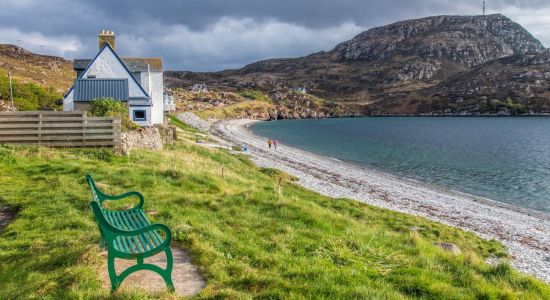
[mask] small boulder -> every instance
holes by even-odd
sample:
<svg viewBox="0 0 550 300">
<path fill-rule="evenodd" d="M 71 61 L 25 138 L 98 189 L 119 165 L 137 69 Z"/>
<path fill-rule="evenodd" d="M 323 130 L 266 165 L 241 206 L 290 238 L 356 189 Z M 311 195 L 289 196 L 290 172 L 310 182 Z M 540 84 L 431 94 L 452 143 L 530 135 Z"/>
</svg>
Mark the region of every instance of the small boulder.
<svg viewBox="0 0 550 300">
<path fill-rule="evenodd" d="M 456 245 L 451 243 L 440 242 L 438 243 L 434 243 L 434 245 L 440 247 L 440 248 L 453 254 L 454 255 L 459 255 L 461 252 L 460 248 Z"/>
</svg>

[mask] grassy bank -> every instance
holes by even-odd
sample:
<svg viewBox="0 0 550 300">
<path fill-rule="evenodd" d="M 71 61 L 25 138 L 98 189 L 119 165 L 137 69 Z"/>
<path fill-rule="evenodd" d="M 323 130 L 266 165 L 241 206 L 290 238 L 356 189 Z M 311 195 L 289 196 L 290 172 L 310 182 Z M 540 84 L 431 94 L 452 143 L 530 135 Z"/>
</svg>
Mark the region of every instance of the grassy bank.
<svg viewBox="0 0 550 300">
<path fill-rule="evenodd" d="M 97 244 L 99 235 L 88 206 L 90 196 L 84 180 L 84 174 L 93 174 L 106 190 L 115 193 L 133 189 L 143 192 L 146 198 L 146 210 L 157 211 L 150 219 L 167 224 L 173 230 L 174 244 L 187 250 L 207 280 L 207 287 L 197 298 L 233 298 L 284 299 L 295 298 L 362 299 L 550 299 L 550 288 L 543 283 L 517 273 L 505 264 L 490 266 L 483 262 L 484 257 L 505 255 L 503 247 L 495 241 L 484 241 L 471 234 L 420 218 L 384 210 L 344 199 L 332 199 L 304 189 L 293 183 L 291 177 L 274 170 L 257 168 L 244 156 L 230 154 L 224 150 L 203 148 L 193 144 L 194 134 L 182 132 L 178 143 L 160 152 L 138 151 L 127 157 L 116 156 L 107 150 L 75 150 L 28 147 L 0 146 L 0 203 L 18 210 L 17 218 L 0 233 L 0 299 L 15 298 L 108 298 L 110 293 L 102 287 L 95 273 L 105 258 L 99 254 Z M 124 291 L 114 296 L 123 299 L 163 297 L 171 295 L 148 295 L 141 291 Z M 457 243 L 463 253 L 455 256 L 433 245 L 437 242 Z M 420 230 L 411 231 L 413 225 Z"/>
<path fill-rule="evenodd" d="M 207 119 L 213 118 L 218 119 L 245 118 L 260 114 L 264 114 L 275 107 L 272 103 L 262 100 L 252 100 L 250 101 L 245 101 L 219 108 L 211 108 L 198 111 L 195 111 L 196 114 L 202 118 Z"/>
</svg>

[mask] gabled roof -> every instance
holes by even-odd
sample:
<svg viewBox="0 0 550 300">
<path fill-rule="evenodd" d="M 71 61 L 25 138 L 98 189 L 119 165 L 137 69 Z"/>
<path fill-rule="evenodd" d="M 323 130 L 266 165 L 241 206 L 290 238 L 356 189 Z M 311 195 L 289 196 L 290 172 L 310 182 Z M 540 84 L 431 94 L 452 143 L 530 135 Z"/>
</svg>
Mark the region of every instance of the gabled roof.
<svg viewBox="0 0 550 300">
<path fill-rule="evenodd" d="M 125 57 L 121 58 L 123 61 L 131 71 L 135 72 L 139 71 L 144 72 L 148 70 L 148 64 L 150 68 L 150 71 L 157 72 L 163 72 L 162 58 L 141 58 Z"/>
<path fill-rule="evenodd" d="M 155 72 L 163 72 L 162 58 L 142 58 L 126 57 L 122 57 L 121 59 L 130 71 L 135 72 L 146 72 L 148 69 L 148 64 L 150 68 L 150 71 Z M 90 63 L 92 59 L 75 59 L 73 63 L 73 70 L 84 70 Z"/>
<path fill-rule="evenodd" d="M 83 79 L 76 79 L 74 86 L 74 101 L 89 101 L 100 98 L 107 97 L 123 101 L 128 101 L 129 99 L 128 79 L 124 78 L 114 79 L 89 78 Z"/>
<path fill-rule="evenodd" d="M 84 77 L 88 70 L 94 63 L 101 54 L 107 49 L 110 51 L 121 64 L 129 76 L 133 81 L 139 88 L 147 98 L 150 98 L 149 94 L 145 91 L 139 82 L 137 81 L 128 68 L 125 64 L 116 53 L 109 44 L 110 43 L 105 43 L 104 45 L 92 60 L 87 66 L 80 74 L 80 76 L 76 79 L 80 79 Z M 74 84 L 70 89 L 64 96 L 65 99 L 73 90 L 74 88 Z"/>
</svg>

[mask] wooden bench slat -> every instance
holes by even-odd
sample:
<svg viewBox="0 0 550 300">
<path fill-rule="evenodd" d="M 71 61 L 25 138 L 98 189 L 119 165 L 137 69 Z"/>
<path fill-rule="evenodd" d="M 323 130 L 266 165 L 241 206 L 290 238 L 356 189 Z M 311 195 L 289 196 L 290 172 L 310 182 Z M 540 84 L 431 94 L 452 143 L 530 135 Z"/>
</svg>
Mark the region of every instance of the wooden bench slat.
<svg viewBox="0 0 550 300">
<path fill-rule="evenodd" d="M 119 243 L 122 247 L 121 246 L 121 250 L 126 252 L 129 253 L 131 252 L 126 240 L 123 236 L 119 236 L 121 237 L 118 237 L 119 241 Z"/>
<path fill-rule="evenodd" d="M 114 248 L 118 248 L 115 250 L 122 251 L 120 252 L 124 251 L 125 247 L 120 238 L 118 238 L 114 240 L 115 244 L 116 247 Z"/>
<path fill-rule="evenodd" d="M 155 244 L 160 245 L 165 240 L 157 233 L 159 232 L 153 231 L 153 232 L 149 234 L 154 238 Z M 140 211 L 140 218 L 145 222 L 150 223 L 146 217 L 143 211 Z"/>
<path fill-rule="evenodd" d="M 146 241 L 150 248 L 151 250 L 159 245 L 150 232 L 147 232 L 143 234 Z M 140 214 L 136 214 L 133 216 L 137 223 L 143 224 L 141 225 L 144 226 L 150 225 L 149 224 L 148 220 L 147 220 L 140 218 Z"/>
<path fill-rule="evenodd" d="M 127 217 L 126 212 L 120 211 L 122 212 L 115 212 L 117 221 L 118 219 L 118 225 L 119 223 L 123 230 L 132 230 L 139 229 L 134 226 L 131 223 Z M 135 253 L 139 253 L 147 251 L 147 250 L 143 248 L 140 242 L 136 236 L 127 237 L 129 236 L 125 237 L 125 239 L 130 246 L 134 254 Z"/>
<path fill-rule="evenodd" d="M 120 212 L 115 212 L 115 216 L 118 224 L 119 224 L 120 228 L 124 230 L 131 230 L 126 223 Z"/>
<path fill-rule="evenodd" d="M 141 228 L 134 220 L 133 218 L 134 212 L 124 212 L 125 215 L 127 219 L 132 225 L 135 229 L 137 229 Z M 137 239 L 138 238 L 142 247 L 145 250 L 143 251 L 148 251 L 151 249 L 149 245 L 146 243 L 146 239 L 144 239 L 142 235 L 138 235 Z"/>
<path fill-rule="evenodd" d="M 130 226 L 135 229 L 138 229 L 143 227 L 147 225 L 136 222 L 135 216 L 139 213 L 136 211 L 122 211 L 124 212 L 120 212 L 121 216 L 127 223 Z"/>
<path fill-rule="evenodd" d="M 130 214 L 130 216 L 129 216 L 136 224 L 137 225 L 141 227 L 144 227 L 150 224 L 147 219 L 142 218 L 142 211 L 139 212 Z M 143 238 L 145 241 L 146 245 L 148 245 L 149 249 L 153 249 L 159 245 L 156 241 L 150 234 L 150 233 L 147 232 L 143 234 Z"/>
<path fill-rule="evenodd" d="M 131 236 L 133 237 L 126 237 L 131 246 L 132 245 L 134 246 L 132 247 L 135 252 L 136 253 L 145 252 L 141 250 L 144 250 L 141 246 L 139 241 L 137 240 L 136 236 Z M 125 225 L 124 226 L 128 229 L 125 230 L 133 230 L 138 229 L 131 226 L 131 225 L 124 212 L 120 212 L 117 214 L 120 220 L 120 223 Z"/>
</svg>

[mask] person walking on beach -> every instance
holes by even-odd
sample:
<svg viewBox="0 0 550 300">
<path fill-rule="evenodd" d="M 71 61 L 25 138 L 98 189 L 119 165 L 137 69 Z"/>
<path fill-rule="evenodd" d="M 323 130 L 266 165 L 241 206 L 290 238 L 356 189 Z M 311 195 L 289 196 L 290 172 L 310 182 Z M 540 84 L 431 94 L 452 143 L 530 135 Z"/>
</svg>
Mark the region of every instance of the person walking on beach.
<svg viewBox="0 0 550 300">
<path fill-rule="evenodd" d="M 274 149 L 277 150 L 278 141 L 276 140 L 273 141 Z"/>
<path fill-rule="evenodd" d="M 271 139 L 268 139 L 268 145 L 269 149 L 271 149 L 272 143 L 273 143 Z"/>
</svg>

